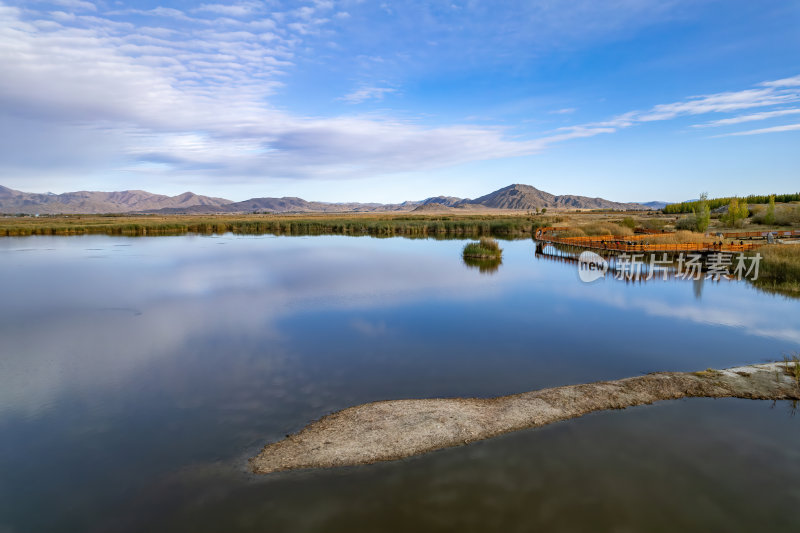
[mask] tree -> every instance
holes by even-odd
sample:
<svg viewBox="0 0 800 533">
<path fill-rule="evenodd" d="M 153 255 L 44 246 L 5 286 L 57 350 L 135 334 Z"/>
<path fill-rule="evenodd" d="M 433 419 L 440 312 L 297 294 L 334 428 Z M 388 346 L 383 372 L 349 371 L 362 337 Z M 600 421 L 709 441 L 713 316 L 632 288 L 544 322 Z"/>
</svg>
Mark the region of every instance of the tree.
<svg viewBox="0 0 800 533">
<path fill-rule="evenodd" d="M 744 200 L 740 203 L 738 198 L 732 198 L 728 206 L 728 210 L 727 214 L 720 218 L 730 227 L 736 227 L 741 226 L 743 222 L 749 215 L 749 210 L 746 201 Z"/>
<path fill-rule="evenodd" d="M 771 195 L 769 198 L 769 201 L 765 216 L 764 217 L 764 223 L 768 225 L 773 225 L 775 222 L 775 195 Z"/>
<path fill-rule="evenodd" d="M 743 200 L 740 204 L 737 218 L 741 225 L 743 224 L 744 220 L 748 218 L 750 214 L 747 202 Z"/>
<path fill-rule="evenodd" d="M 541 214 L 545 214 L 547 210 L 547 208 L 542 208 L 541 210 Z"/>
<path fill-rule="evenodd" d="M 701 232 L 705 232 L 708 228 L 710 221 L 710 207 L 708 201 L 708 192 L 703 192 L 700 196 L 700 198 L 697 203 L 694 210 L 695 224 L 696 231 Z"/>
</svg>

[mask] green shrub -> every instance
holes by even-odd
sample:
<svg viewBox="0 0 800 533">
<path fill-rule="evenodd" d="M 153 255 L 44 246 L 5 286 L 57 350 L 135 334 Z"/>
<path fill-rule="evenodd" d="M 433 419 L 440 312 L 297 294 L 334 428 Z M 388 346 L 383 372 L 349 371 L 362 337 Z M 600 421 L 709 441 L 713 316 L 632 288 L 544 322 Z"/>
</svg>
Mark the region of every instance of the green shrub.
<svg viewBox="0 0 800 533">
<path fill-rule="evenodd" d="M 496 240 L 487 237 L 483 237 L 477 242 L 469 242 L 463 249 L 463 256 L 471 258 L 498 258 L 502 256 L 502 251 Z"/>
</svg>

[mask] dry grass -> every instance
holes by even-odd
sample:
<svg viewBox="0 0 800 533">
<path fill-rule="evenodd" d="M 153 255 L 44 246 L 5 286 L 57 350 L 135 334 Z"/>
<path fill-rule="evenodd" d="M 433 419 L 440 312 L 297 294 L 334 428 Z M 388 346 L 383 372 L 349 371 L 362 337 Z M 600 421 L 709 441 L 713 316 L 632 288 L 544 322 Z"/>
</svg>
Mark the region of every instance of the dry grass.
<svg viewBox="0 0 800 533">
<path fill-rule="evenodd" d="M 706 237 L 704 234 L 685 230 L 680 230 L 673 233 L 667 233 L 650 237 L 647 240 L 652 243 L 666 244 L 695 243 L 709 243 L 715 240 L 711 237 Z"/>
<path fill-rule="evenodd" d="M 800 245 L 785 245 L 777 244 L 762 247 L 757 250 L 762 258 L 759 267 L 759 278 L 753 283 L 762 288 L 794 296 L 800 295 Z"/>
<path fill-rule="evenodd" d="M 789 356 L 784 356 L 784 363 L 785 373 L 794 379 L 795 383 L 800 387 L 800 357 L 796 354 Z"/>
<path fill-rule="evenodd" d="M 587 234 L 580 228 L 575 227 L 564 230 L 558 230 L 558 237 L 566 238 L 567 237 L 583 237 Z"/>
<path fill-rule="evenodd" d="M 647 229 L 656 230 L 662 230 L 669 224 L 673 221 L 671 217 L 666 217 L 663 216 L 659 217 L 655 217 L 645 218 L 638 220 L 640 226 Z"/>
<path fill-rule="evenodd" d="M 776 204 L 775 209 L 775 217 L 774 226 L 795 226 L 800 225 L 800 205 L 795 202 L 790 204 Z M 767 210 L 767 206 L 760 205 L 753 207 L 753 211 L 752 222 L 758 224 L 765 224 L 765 218 Z"/>
<path fill-rule="evenodd" d="M 500 253 L 501 251 L 500 247 L 497 241 L 494 239 L 486 237 L 482 237 L 479 241 L 481 247 L 496 253 Z"/>
<path fill-rule="evenodd" d="M 634 231 L 629 227 L 610 222 L 598 222 L 596 223 L 579 226 L 584 235 L 591 236 L 600 236 L 605 235 L 624 236 L 633 235 Z"/>
</svg>

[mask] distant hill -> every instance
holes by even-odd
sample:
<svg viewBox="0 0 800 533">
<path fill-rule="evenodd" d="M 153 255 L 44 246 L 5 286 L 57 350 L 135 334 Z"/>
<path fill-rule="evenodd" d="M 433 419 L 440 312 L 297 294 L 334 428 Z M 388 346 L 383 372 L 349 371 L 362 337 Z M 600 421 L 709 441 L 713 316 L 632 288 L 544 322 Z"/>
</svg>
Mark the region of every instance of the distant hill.
<svg viewBox="0 0 800 533">
<path fill-rule="evenodd" d="M 27 193 L 0 186 L 0 212 L 6 213 L 49 214 L 78 214 L 123 213 L 139 211 L 156 210 L 167 208 L 184 209 L 193 207 L 212 208 L 230 204 L 230 200 L 203 196 L 188 192 L 172 197 L 139 190 L 131 190 L 112 192 L 80 191 L 61 194 L 45 193 L 47 194 Z"/>
<path fill-rule="evenodd" d="M 665 206 L 669 204 L 669 202 L 655 201 L 651 201 L 649 202 L 640 202 L 640 204 L 651 209 L 656 210 L 660 210 L 664 208 Z"/>
<path fill-rule="evenodd" d="M 332 203 L 309 201 L 296 197 L 283 197 L 279 198 L 265 197 L 263 198 L 254 198 L 238 202 L 232 202 L 218 206 L 193 206 L 186 208 L 179 207 L 160 209 L 156 212 L 163 214 L 182 214 L 245 213 L 259 212 L 277 213 L 328 212 L 332 213 L 355 212 L 408 211 L 419 205 L 419 202 L 406 202 L 402 204 L 360 203 L 355 202 L 349 203 Z"/>
<path fill-rule="evenodd" d="M 592 198 L 583 196 L 567 195 L 557 196 L 540 190 L 529 185 L 519 184 L 513 184 L 471 201 L 468 203 L 479 204 L 489 208 L 502 209 L 528 210 L 545 208 L 568 209 L 593 209 L 637 210 L 647 209 L 643 205 L 634 203 L 620 203 L 598 198 Z"/>
<path fill-rule="evenodd" d="M 114 192 L 101 192 L 83 191 L 60 194 L 48 194 L 25 193 L 0 186 L 0 213 L 51 214 L 147 213 L 174 214 L 258 213 L 348 212 L 394 212 L 477 209 L 525 210 L 542 209 L 595 209 L 638 210 L 649 209 L 646 205 L 631 203 L 620 203 L 598 198 L 569 195 L 556 196 L 525 184 L 514 184 L 473 200 L 449 196 L 438 196 L 419 201 L 409 201 L 397 204 L 363 203 L 333 203 L 309 201 L 296 197 L 270 198 L 254 198 L 239 202 L 218 198 L 202 196 L 189 192 L 171 197 L 138 190 Z"/>
<path fill-rule="evenodd" d="M 464 199 L 456 197 L 448 196 L 437 196 L 435 197 L 431 197 L 426 199 L 421 202 L 422 205 L 440 205 L 448 207 L 452 207 L 469 202 L 469 199 Z"/>
</svg>

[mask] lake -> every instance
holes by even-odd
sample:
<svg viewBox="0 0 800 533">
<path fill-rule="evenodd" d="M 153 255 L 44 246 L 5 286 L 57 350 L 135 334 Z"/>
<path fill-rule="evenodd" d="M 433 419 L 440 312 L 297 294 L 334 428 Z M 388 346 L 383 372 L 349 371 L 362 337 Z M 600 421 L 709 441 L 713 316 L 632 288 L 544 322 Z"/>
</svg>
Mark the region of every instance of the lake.
<svg viewBox="0 0 800 533">
<path fill-rule="evenodd" d="M 626 377 L 656 371 L 690 371 L 778 360 L 800 349 L 800 302 L 758 291 L 747 283 L 675 280 L 626 283 L 607 277 L 592 283 L 580 282 L 576 265 L 536 256 L 533 240 L 503 242 L 503 264 L 495 271 L 482 272 L 461 262 L 463 241 L 321 237 L 227 236 L 128 238 L 103 236 L 2 238 L 0 251 L 0 532 L 411 531 L 798 531 L 800 525 L 800 422 L 790 402 L 690 399 L 603 413 L 395 462 L 327 470 L 298 471 L 259 476 L 248 473 L 247 460 L 264 446 L 335 410 L 370 401 L 404 398 L 498 396 L 546 387 Z"/>
</svg>

